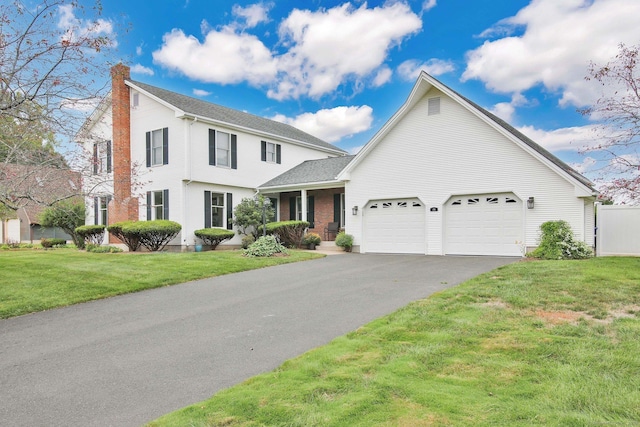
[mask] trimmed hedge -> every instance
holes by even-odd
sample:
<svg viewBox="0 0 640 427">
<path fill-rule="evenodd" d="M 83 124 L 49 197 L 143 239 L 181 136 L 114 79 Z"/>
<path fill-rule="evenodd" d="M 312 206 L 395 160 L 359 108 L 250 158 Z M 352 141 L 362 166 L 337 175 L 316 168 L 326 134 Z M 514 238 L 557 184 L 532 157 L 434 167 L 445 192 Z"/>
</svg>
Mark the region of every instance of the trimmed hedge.
<svg viewBox="0 0 640 427">
<path fill-rule="evenodd" d="M 84 240 L 85 244 L 101 245 L 104 239 L 105 227 L 104 225 L 85 225 L 76 228 L 75 231 L 78 236 Z"/>
<path fill-rule="evenodd" d="M 172 239 L 176 237 L 181 230 L 181 225 L 177 222 L 166 220 L 154 220 L 152 221 L 125 221 L 113 224 L 107 227 L 107 230 L 113 234 L 127 245 L 130 251 L 136 251 L 141 245 L 145 247 L 150 251 L 161 251 Z"/>
<path fill-rule="evenodd" d="M 279 238 L 279 239 L 285 246 L 290 247 L 301 248 L 303 239 L 306 229 L 309 227 L 310 223 L 306 221 L 290 220 L 286 221 L 273 222 L 266 224 L 266 230 L 267 234 L 273 235 Z"/>
<path fill-rule="evenodd" d="M 50 248 L 62 246 L 66 246 L 66 240 L 61 238 L 44 238 L 42 239 L 41 240 L 41 244 L 43 248 Z"/>
<path fill-rule="evenodd" d="M 140 239 L 138 235 L 131 233 L 125 233 L 124 229 L 125 229 L 127 225 L 134 223 L 136 221 L 121 221 L 107 226 L 107 231 L 112 234 L 120 240 L 128 247 L 129 251 L 134 252 L 138 250 L 141 245 Z"/>
<path fill-rule="evenodd" d="M 204 244 L 210 246 L 214 251 L 220 243 L 224 241 L 229 240 L 234 237 L 235 233 L 230 230 L 215 228 L 208 228 L 204 229 L 195 230 L 194 234 L 204 242 Z"/>
</svg>

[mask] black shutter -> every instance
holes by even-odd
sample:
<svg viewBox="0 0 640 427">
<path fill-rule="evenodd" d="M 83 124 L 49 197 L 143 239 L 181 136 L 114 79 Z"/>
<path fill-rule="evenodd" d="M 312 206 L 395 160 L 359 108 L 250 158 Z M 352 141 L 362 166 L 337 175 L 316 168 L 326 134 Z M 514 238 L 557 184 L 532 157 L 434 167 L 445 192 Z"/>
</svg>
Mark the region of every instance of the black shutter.
<svg viewBox="0 0 640 427">
<path fill-rule="evenodd" d="M 296 210 L 296 197 L 290 197 L 289 200 L 290 220 L 295 220 L 297 219 Z"/>
<path fill-rule="evenodd" d="M 334 200 L 334 204 L 333 208 L 334 212 L 333 221 L 339 223 L 339 226 L 341 226 L 340 222 L 341 218 L 341 194 L 337 193 L 339 194 L 334 194 L 333 198 Z"/>
<path fill-rule="evenodd" d="M 146 165 L 147 167 L 151 167 L 151 132 L 146 132 Z"/>
<path fill-rule="evenodd" d="M 281 146 L 282 145 L 278 144 L 276 146 L 276 160 L 277 164 L 281 164 Z"/>
<path fill-rule="evenodd" d="M 97 197 L 95 197 L 94 200 L 94 225 L 98 225 L 99 223 L 99 207 L 100 199 Z"/>
<path fill-rule="evenodd" d="M 105 172 L 111 172 L 112 170 L 112 143 L 111 141 L 107 141 L 106 145 L 107 153 L 107 171 Z"/>
<path fill-rule="evenodd" d="M 169 191 L 170 190 L 167 189 L 163 190 L 163 219 L 165 220 L 169 220 Z"/>
<path fill-rule="evenodd" d="M 110 194 L 108 197 L 107 195 L 106 202 L 107 211 L 106 220 L 107 220 L 105 226 L 109 225 L 109 205 L 112 199 L 112 197 Z"/>
<path fill-rule="evenodd" d="M 163 165 L 167 165 L 168 163 L 168 128 L 163 128 Z"/>
<path fill-rule="evenodd" d="M 231 168 L 233 169 L 237 169 L 237 135 L 232 134 L 231 137 Z"/>
<path fill-rule="evenodd" d="M 99 144 L 95 143 L 93 145 L 93 174 L 97 174 L 98 172 L 98 160 L 99 162 L 98 155 L 98 145 Z"/>
<path fill-rule="evenodd" d="M 266 141 L 261 141 L 261 161 L 266 161 Z"/>
<path fill-rule="evenodd" d="M 227 229 L 232 231 L 233 227 L 232 221 L 233 215 L 233 202 L 232 193 L 227 193 L 226 196 L 226 207 L 227 225 Z"/>
<path fill-rule="evenodd" d="M 315 228 L 314 219 L 315 219 L 314 206 L 314 196 L 308 196 L 307 199 L 307 221 L 310 223 L 309 228 Z"/>
<path fill-rule="evenodd" d="M 205 191 L 204 193 L 205 201 L 204 199 L 205 204 L 204 215 L 205 215 L 204 226 L 206 228 L 211 228 L 211 192 L 209 191 Z"/>
<path fill-rule="evenodd" d="M 152 219 L 151 211 L 152 207 L 152 195 L 150 191 L 148 191 L 147 194 L 147 219 L 148 221 Z"/>
<path fill-rule="evenodd" d="M 212 129 L 209 129 L 209 165 L 211 165 L 215 166 L 216 162 L 216 131 Z"/>
</svg>

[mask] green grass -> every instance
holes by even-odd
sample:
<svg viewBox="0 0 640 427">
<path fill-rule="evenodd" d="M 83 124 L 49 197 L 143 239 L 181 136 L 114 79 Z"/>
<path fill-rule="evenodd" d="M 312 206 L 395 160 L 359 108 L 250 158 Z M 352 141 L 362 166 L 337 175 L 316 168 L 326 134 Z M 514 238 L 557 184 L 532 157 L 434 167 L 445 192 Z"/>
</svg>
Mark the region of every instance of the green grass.
<svg viewBox="0 0 640 427">
<path fill-rule="evenodd" d="M 552 426 L 640 426 L 640 258 L 597 258 L 584 261 L 541 261 L 517 263 L 500 268 L 456 287 L 410 305 L 284 364 L 275 371 L 263 374 L 220 392 L 210 399 L 167 415 L 153 422 L 151 426 Z"/>
<path fill-rule="evenodd" d="M 316 258 L 322 255 L 301 251 L 290 251 L 291 255 L 287 257 L 253 258 L 243 257 L 240 251 L 216 251 L 181 253 L 132 253 L 102 254 L 82 252 L 74 249 L 56 249 L 50 250 L 0 251 L 0 319 L 97 299 L 209 277 Z"/>
</svg>

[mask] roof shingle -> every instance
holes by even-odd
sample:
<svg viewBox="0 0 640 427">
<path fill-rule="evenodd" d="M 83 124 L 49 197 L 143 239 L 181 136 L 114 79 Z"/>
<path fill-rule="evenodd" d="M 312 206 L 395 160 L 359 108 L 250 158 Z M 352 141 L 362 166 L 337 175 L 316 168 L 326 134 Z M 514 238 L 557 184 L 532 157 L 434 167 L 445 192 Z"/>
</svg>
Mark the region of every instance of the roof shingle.
<svg viewBox="0 0 640 427">
<path fill-rule="evenodd" d="M 314 160 L 309 160 L 304 162 L 263 184 L 258 188 L 265 188 L 292 185 L 335 181 L 337 176 L 355 156 L 350 155 L 346 156 L 336 157 Z"/>
</svg>

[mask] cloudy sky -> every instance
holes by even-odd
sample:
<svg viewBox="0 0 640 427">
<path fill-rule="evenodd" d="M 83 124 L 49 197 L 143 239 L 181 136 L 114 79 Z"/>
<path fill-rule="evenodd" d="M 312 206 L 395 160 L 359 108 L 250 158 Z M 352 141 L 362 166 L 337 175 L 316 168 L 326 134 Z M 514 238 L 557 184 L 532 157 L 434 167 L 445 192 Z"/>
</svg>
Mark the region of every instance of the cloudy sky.
<svg viewBox="0 0 640 427">
<path fill-rule="evenodd" d="M 265 117 L 287 122 L 355 154 L 388 119 L 407 98 L 421 68 L 458 92 L 498 115 L 587 175 L 595 173 L 597 154 L 579 155 L 578 148 L 591 143 L 593 121 L 575 111 L 590 104 L 602 94 L 602 88 L 584 79 L 589 63 L 604 64 L 616 55 L 618 43 L 640 44 L 640 0 L 432 0 L 378 1 L 267 1 L 263 2 L 186 0 L 159 0 L 142 7 L 140 1 L 110 0 L 104 4 L 103 17 L 113 25 L 119 56 L 133 67 L 131 78 Z"/>
</svg>

